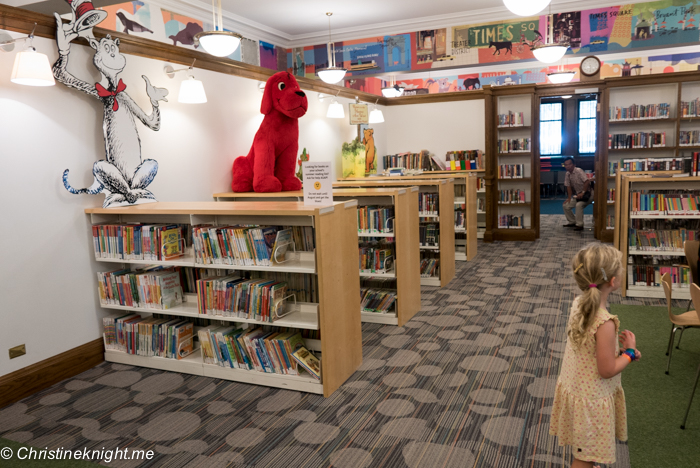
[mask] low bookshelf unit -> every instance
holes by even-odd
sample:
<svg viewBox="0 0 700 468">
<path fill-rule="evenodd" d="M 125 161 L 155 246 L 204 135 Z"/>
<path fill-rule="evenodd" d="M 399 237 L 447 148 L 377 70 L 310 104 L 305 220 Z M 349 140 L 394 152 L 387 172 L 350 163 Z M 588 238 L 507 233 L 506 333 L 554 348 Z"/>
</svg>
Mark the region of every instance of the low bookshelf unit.
<svg viewBox="0 0 700 468">
<path fill-rule="evenodd" d="M 361 325 L 357 311 L 360 307 L 360 292 L 356 253 L 338 246 L 357 245 L 357 201 L 351 200 L 320 208 L 305 207 L 300 202 L 207 202 L 155 203 L 124 207 L 86 209 L 92 225 L 95 255 L 97 264 L 117 264 L 123 269 L 108 273 L 134 278 L 149 273 L 183 271 L 197 279 L 197 294 L 180 294 L 179 300 L 165 303 L 165 286 L 154 289 L 152 283 L 143 290 L 139 279 L 116 285 L 111 291 L 118 291 L 116 302 L 127 301 L 127 305 L 102 300 L 103 282 L 98 283 L 102 308 L 134 314 L 138 329 L 131 329 L 126 346 L 119 350 L 110 345 L 105 353 L 105 361 L 319 394 L 329 396 L 347 380 L 362 363 Z M 207 304 L 211 298 L 199 286 L 212 279 L 233 284 L 278 285 L 284 297 L 260 295 L 246 303 L 257 313 L 242 319 L 238 301 L 224 301 L 225 289 L 218 298 L 222 298 L 212 311 Z M 155 322 L 184 318 L 193 321 L 189 354 L 178 353 L 182 348 L 168 344 L 169 357 L 165 357 L 155 345 L 163 342 L 148 333 Z M 303 333 L 305 348 L 320 353 L 320 378 L 300 370 L 282 346 L 270 343 L 298 333 Z M 239 332 L 259 339 L 250 349 L 241 342 L 242 353 L 233 338 L 220 348 L 198 345 L 196 339 L 201 336 L 202 327 L 225 333 Z M 223 233 L 218 245 L 226 245 L 218 254 L 205 249 L 196 233 Z M 303 251 L 296 248 L 294 238 L 287 241 L 281 232 L 303 233 L 299 242 L 313 246 Z M 277 234 L 273 249 L 265 250 L 265 239 L 255 237 L 266 230 Z M 141 297 L 161 297 L 161 303 L 131 301 L 145 290 Z M 213 353 L 219 357 L 218 363 L 204 362 Z M 255 370 L 250 360 L 265 365 L 263 371 Z M 297 295 L 303 298 L 315 297 L 315 302 L 297 301 Z M 247 248 L 253 259 L 242 261 Z M 105 330 L 105 343 L 115 337 Z M 204 272 L 220 272 L 219 276 L 207 276 Z M 311 290 L 298 289 L 300 284 L 309 286 Z M 115 232 L 123 232 L 123 237 L 111 236 Z M 242 232 L 243 238 L 238 239 L 236 232 Z M 166 260 L 168 253 L 176 258 Z M 271 312 L 257 315 L 260 310 Z M 172 238 L 164 236 L 174 231 Z M 102 237 L 101 231 L 111 233 Z"/>
<path fill-rule="evenodd" d="M 361 307 L 361 321 L 402 326 L 412 318 L 420 309 L 420 261 L 418 207 L 418 187 L 361 188 L 333 189 L 334 201 L 350 200 L 355 199 L 358 203 L 358 218 L 357 229 L 360 247 L 367 246 L 388 244 L 394 255 L 393 266 L 386 272 L 360 271 L 361 290 L 365 305 L 372 303 L 370 294 L 395 294 L 395 299 L 392 306 L 389 310 Z M 216 193 L 212 196 L 218 201 L 238 201 L 303 200 L 303 191 L 293 192 L 261 193 Z M 374 211 L 375 218 L 383 220 L 380 224 L 368 225 L 367 218 L 369 210 Z M 389 209 L 390 216 L 380 217 L 379 209 Z M 337 248 L 346 248 L 340 244 Z"/>
</svg>

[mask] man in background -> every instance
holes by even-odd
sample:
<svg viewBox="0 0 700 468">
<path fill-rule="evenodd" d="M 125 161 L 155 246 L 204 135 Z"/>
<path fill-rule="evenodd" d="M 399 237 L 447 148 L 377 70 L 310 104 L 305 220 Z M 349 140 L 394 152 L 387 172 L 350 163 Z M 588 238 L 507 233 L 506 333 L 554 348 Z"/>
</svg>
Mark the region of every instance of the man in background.
<svg viewBox="0 0 700 468">
<path fill-rule="evenodd" d="M 564 184 L 567 190 L 567 198 L 563 205 L 564 211 L 568 222 L 563 227 L 572 227 L 576 231 L 582 231 L 584 227 L 584 210 L 593 200 L 593 191 L 591 185 L 591 181 L 582 169 L 576 167 L 573 156 L 565 159 L 563 164 L 566 170 L 565 182 Z M 574 207 L 576 211 L 574 217 Z"/>
</svg>

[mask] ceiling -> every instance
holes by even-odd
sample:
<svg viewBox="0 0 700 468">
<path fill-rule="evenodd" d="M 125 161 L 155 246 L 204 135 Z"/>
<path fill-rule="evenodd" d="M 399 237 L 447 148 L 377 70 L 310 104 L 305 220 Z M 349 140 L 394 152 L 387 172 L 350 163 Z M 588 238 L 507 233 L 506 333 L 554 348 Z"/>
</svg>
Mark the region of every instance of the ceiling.
<svg viewBox="0 0 700 468">
<path fill-rule="evenodd" d="M 328 41 L 328 19 L 325 12 L 333 12 L 331 23 L 334 40 L 349 40 L 464 24 L 471 24 L 502 20 L 516 17 L 505 8 L 502 0 L 388 0 L 383 1 L 371 0 L 222 0 L 226 28 L 285 47 L 291 47 L 323 43 Z M 212 4 L 210 0 L 145 0 L 151 4 L 197 18 L 206 20 L 211 18 Z M 65 0 L 3 0 L 3 3 L 47 14 L 54 12 L 69 13 L 69 7 Z M 557 12 L 624 4 L 622 0 L 552 0 L 552 12 Z M 125 0 L 92 0 L 96 7 L 112 4 L 125 3 Z"/>
</svg>

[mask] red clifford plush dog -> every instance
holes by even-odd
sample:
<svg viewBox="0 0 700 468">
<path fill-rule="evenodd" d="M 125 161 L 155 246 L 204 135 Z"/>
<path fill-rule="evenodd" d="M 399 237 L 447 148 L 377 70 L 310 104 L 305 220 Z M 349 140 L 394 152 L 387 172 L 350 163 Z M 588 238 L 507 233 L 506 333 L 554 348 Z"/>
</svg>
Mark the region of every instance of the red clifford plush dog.
<svg viewBox="0 0 700 468">
<path fill-rule="evenodd" d="M 272 192 L 301 190 L 302 184 L 295 174 L 299 132 L 297 120 L 306 113 L 308 104 L 305 94 L 300 88 L 294 76 L 286 72 L 279 72 L 270 77 L 265 86 L 260 112 L 265 115 L 264 119 L 254 138 L 254 142 L 248 155 L 239 157 L 234 160 L 232 172 L 233 176 L 232 187 L 233 192 Z"/>
</svg>

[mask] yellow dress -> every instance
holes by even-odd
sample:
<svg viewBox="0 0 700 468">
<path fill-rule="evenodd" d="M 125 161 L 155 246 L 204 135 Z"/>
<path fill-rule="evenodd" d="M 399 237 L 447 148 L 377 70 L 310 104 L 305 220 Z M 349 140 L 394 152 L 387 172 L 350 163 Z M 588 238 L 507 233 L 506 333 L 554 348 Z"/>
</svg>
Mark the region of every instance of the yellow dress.
<svg viewBox="0 0 700 468">
<path fill-rule="evenodd" d="M 616 438 L 622 441 L 627 441 L 627 427 L 625 398 L 620 374 L 608 379 L 602 378 L 598 372 L 595 350 L 596 344 L 594 335 L 600 325 L 609 320 L 613 320 L 616 328 L 616 337 L 619 333 L 619 319 L 600 308 L 588 332 L 592 336 L 577 350 L 567 341 L 561 372 L 556 386 L 549 433 L 558 437 L 559 446 L 568 445 L 572 446 L 574 457 L 582 461 L 611 464 L 616 462 Z M 578 304 L 578 297 L 572 305 L 572 315 Z M 616 339 L 616 355 L 620 353 Z"/>
</svg>

